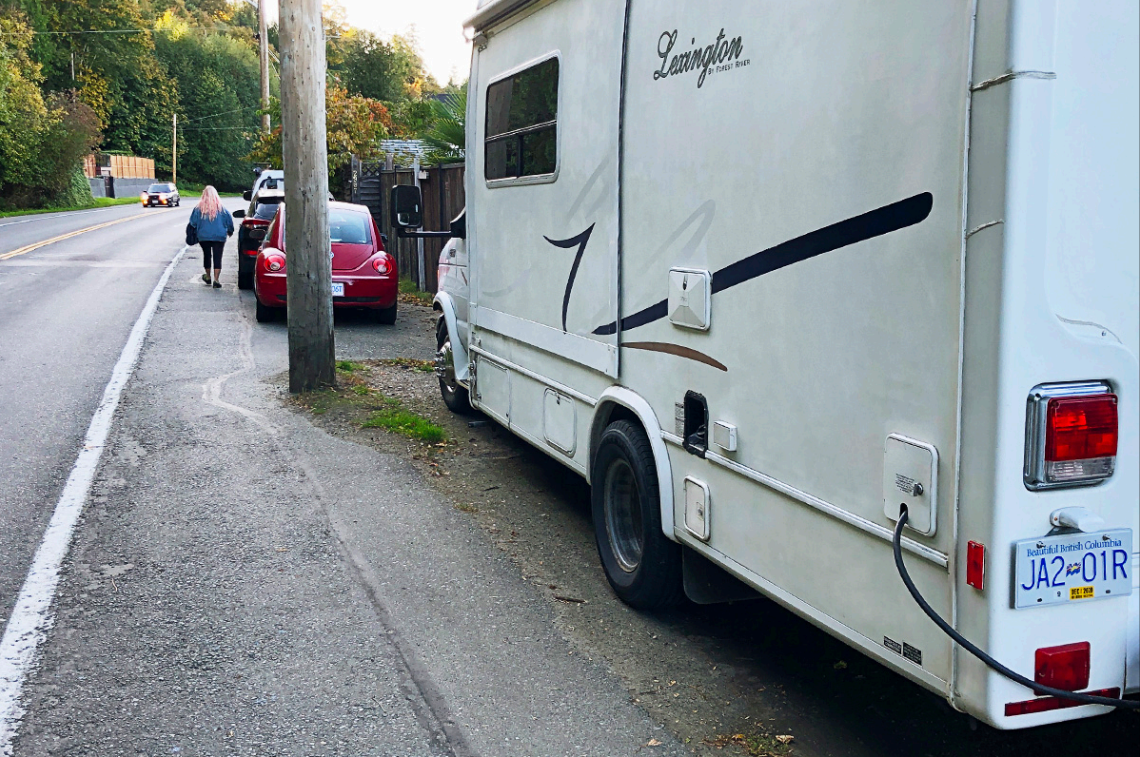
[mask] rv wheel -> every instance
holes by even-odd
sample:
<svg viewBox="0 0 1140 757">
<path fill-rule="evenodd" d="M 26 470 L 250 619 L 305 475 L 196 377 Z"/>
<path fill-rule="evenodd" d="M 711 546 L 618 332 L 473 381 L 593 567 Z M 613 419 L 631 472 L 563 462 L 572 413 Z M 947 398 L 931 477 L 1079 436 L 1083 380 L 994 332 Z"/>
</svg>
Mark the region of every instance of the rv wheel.
<svg viewBox="0 0 1140 757">
<path fill-rule="evenodd" d="M 599 554 L 609 583 L 621 600 L 635 608 L 649 610 L 666 608 L 679 602 L 682 596 L 681 552 L 679 545 L 665 538 L 662 532 L 656 467 L 648 439 L 639 426 L 627 420 L 619 420 L 609 425 L 602 435 L 594 461 L 591 492 L 593 521 Z"/>
<path fill-rule="evenodd" d="M 455 374 L 453 353 L 445 318 L 441 315 L 438 320 L 437 327 L 437 355 L 435 363 L 435 371 L 439 379 L 440 390 L 443 401 L 452 412 L 463 414 L 469 413 L 471 409 L 468 392 L 457 380 Z"/>
</svg>

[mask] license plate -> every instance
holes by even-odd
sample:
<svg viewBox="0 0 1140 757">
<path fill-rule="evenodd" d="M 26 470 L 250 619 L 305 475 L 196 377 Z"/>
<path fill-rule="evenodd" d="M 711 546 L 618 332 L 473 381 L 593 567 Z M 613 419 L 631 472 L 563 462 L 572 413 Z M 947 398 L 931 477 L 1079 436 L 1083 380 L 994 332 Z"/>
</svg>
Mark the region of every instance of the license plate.
<svg viewBox="0 0 1140 757">
<path fill-rule="evenodd" d="M 342 282 L 332 282 L 332 295 L 335 297 L 343 297 L 345 293 L 345 284 Z"/>
<path fill-rule="evenodd" d="M 1064 534 L 1017 541 L 1014 546 L 1014 608 L 1019 609 L 1047 605 L 1081 602 L 1127 596 L 1132 593 L 1131 560 L 1133 532 L 1129 529 L 1113 529 L 1091 533 Z"/>
</svg>

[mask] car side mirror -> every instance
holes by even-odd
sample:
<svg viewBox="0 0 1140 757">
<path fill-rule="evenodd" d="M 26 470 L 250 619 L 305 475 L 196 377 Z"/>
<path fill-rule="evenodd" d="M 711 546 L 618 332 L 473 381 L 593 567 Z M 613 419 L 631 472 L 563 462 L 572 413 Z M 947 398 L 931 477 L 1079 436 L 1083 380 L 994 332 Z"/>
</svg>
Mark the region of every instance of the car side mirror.
<svg viewBox="0 0 1140 757">
<path fill-rule="evenodd" d="M 391 201 L 391 216 L 394 226 L 401 229 L 416 229 L 422 227 L 423 220 L 422 201 L 420 189 L 413 185 L 397 185 L 392 188 Z"/>
<path fill-rule="evenodd" d="M 247 212 L 243 209 L 238 209 L 240 210 L 233 211 L 232 216 L 235 218 L 244 218 Z"/>
<path fill-rule="evenodd" d="M 250 201 L 252 198 L 252 190 L 247 190 L 243 191 L 242 196 L 245 201 Z"/>
<path fill-rule="evenodd" d="M 465 211 L 462 211 L 456 218 L 451 221 L 450 228 L 450 234 L 452 238 L 465 239 L 466 237 L 466 232 Z"/>
</svg>

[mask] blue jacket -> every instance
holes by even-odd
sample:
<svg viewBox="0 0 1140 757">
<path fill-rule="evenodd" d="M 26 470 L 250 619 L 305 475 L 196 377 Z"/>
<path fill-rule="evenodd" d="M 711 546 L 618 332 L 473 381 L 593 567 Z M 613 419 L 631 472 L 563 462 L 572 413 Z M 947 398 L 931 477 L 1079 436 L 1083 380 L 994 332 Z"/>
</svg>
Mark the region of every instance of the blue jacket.
<svg viewBox="0 0 1140 757">
<path fill-rule="evenodd" d="M 193 211 L 189 222 L 196 228 L 199 241 L 225 241 L 234 231 L 234 224 L 230 213 L 223 208 L 212 221 L 202 215 L 200 209 L 196 207 Z"/>
</svg>

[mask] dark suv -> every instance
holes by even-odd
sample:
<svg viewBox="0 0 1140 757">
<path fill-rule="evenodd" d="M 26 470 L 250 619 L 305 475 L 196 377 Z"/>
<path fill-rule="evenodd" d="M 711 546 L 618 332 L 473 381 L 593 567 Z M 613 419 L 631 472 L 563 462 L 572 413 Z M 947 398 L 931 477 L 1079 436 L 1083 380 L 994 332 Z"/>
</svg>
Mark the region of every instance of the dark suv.
<svg viewBox="0 0 1140 757">
<path fill-rule="evenodd" d="M 284 190 L 276 187 L 264 186 L 253 195 L 248 209 L 234 211 L 233 216 L 242 220 L 238 230 L 238 289 L 252 289 L 253 285 L 255 261 L 260 247 L 265 238 L 268 227 L 275 215 L 279 206 L 284 200 Z"/>
<path fill-rule="evenodd" d="M 180 196 L 176 187 L 173 183 L 153 183 L 141 197 L 142 204 L 147 207 L 151 207 L 156 205 L 169 207 L 180 205 Z"/>
</svg>

